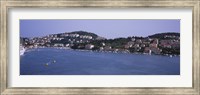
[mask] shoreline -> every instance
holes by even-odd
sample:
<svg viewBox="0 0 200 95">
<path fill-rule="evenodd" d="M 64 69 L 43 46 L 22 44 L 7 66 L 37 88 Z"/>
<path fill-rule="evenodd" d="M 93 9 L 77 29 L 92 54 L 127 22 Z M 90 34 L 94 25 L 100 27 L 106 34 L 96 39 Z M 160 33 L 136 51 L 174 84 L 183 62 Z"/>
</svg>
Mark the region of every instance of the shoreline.
<svg viewBox="0 0 200 95">
<path fill-rule="evenodd" d="M 181 55 L 171 54 L 154 54 L 144 53 L 136 52 L 132 53 L 125 51 L 113 51 L 99 50 L 95 50 L 81 49 L 73 49 L 69 47 L 35 47 L 33 48 L 26 48 L 26 51 L 25 52 L 30 49 L 46 48 L 50 48 L 61 49 L 66 50 L 81 51 L 93 52 L 106 53 L 114 53 L 121 54 L 119 53 L 126 54 L 135 54 L 138 55 L 136 54 L 147 55 L 156 55 L 161 56 L 174 57 L 179 56 Z"/>
</svg>

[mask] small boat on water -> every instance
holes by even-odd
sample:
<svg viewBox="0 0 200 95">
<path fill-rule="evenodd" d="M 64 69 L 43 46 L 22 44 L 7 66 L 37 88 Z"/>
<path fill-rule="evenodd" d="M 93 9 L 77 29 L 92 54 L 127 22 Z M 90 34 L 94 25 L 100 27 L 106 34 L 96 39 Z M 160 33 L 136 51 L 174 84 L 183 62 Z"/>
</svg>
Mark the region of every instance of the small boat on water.
<svg viewBox="0 0 200 95">
<path fill-rule="evenodd" d="M 46 63 L 45 66 L 48 66 L 50 64 Z"/>
<path fill-rule="evenodd" d="M 45 64 L 45 66 L 47 66 L 51 64 L 56 63 L 56 60 L 52 60 L 54 61 L 51 61 Z"/>
<path fill-rule="evenodd" d="M 24 54 L 25 53 L 25 49 L 21 44 L 20 46 L 20 56 Z"/>
</svg>

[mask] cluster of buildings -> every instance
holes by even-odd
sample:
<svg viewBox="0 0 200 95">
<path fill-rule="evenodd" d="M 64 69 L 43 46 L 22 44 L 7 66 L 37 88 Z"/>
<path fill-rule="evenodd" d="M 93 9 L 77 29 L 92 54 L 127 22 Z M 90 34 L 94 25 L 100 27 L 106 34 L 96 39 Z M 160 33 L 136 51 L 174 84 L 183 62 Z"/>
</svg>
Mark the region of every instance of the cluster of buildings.
<svg viewBox="0 0 200 95">
<path fill-rule="evenodd" d="M 69 47 L 73 46 L 74 43 L 83 43 L 90 42 L 90 41 L 95 39 L 91 36 L 87 35 L 80 35 L 76 33 L 72 34 L 73 33 L 63 33 L 61 34 L 52 34 L 47 36 L 41 37 L 37 37 L 30 39 L 26 39 L 24 43 L 26 47 L 30 48 L 45 47 Z"/>
<path fill-rule="evenodd" d="M 171 38 L 174 37 L 174 36 L 170 37 L 172 36 L 170 36 L 169 37 L 165 39 L 153 38 L 136 39 L 132 39 L 132 41 L 130 41 L 125 45 L 125 49 L 131 50 L 130 49 L 134 50 L 131 52 L 140 52 L 150 54 L 163 54 L 163 50 L 169 50 L 173 51 L 170 53 L 172 53 L 177 50 L 178 51 L 180 52 L 180 37 L 175 36 L 176 37 L 174 38 Z"/>
<path fill-rule="evenodd" d="M 46 47 L 66 47 L 70 48 L 74 46 L 75 44 L 77 45 L 82 44 L 74 49 L 82 49 L 91 50 L 104 51 L 119 52 L 123 52 L 132 53 L 137 52 L 149 54 L 163 54 L 163 50 L 166 49 L 172 50 L 176 49 L 180 51 L 180 37 L 178 36 L 172 36 L 166 35 L 163 39 L 157 38 L 148 38 L 150 37 L 142 38 L 137 38 L 132 37 L 130 41 L 124 42 L 126 44 L 121 44 L 121 46 L 114 46 L 108 42 L 109 41 L 102 37 L 95 37 L 88 35 L 81 35 L 77 33 L 63 33 L 59 34 L 54 34 L 43 37 L 38 37 L 30 39 L 25 39 L 23 43 L 25 47 L 29 48 Z M 95 41 L 99 41 L 97 40 L 101 40 L 101 44 L 100 45 L 94 44 Z"/>
<path fill-rule="evenodd" d="M 86 39 L 90 39 L 90 40 L 94 38 L 91 36 L 86 35 L 82 35 L 75 33 L 73 34 L 69 33 L 71 34 L 67 33 L 63 33 L 62 35 L 61 33 L 61 37 L 68 37 L 77 38 Z"/>
<path fill-rule="evenodd" d="M 156 38 L 150 39 L 151 38 L 141 39 L 136 39 L 132 38 L 132 40 L 127 42 L 122 48 L 118 48 L 108 45 L 107 45 L 104 43 L 102 43 L 102 46 L 98 49 L 101 51 L 105 51 L 122 52 L 133 53 L 135 52 L 149 54 L 163 54 L 162 50 L 165 49 L 169 49 L 171 50 L 176 49 L 180 51 L 180 40 L 178 39 L 174 40 L 176 39 L 166 39 L 160 40 Z M 91 44 L 87 44 L 86 47 L 86 49 L 91 49 L 95 47 L 95 46 Z"/>
</svg>

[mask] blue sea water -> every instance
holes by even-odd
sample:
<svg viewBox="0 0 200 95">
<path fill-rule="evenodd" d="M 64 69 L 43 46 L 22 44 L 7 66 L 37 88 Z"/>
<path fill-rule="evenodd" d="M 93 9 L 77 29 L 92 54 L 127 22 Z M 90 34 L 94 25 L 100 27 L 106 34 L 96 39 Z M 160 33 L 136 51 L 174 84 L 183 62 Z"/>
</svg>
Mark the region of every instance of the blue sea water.
<svg viewBox="0 0 200 95">
<path fill-rule="evenodd" d="M 108 53 L 102 52 L 82 51 L 65 49 L 47 48 L 39 48 L 35 49 L 32 49 L 27 51 L 24 55 L 20 57 L 20 75 L 180 75 L 180 58 L 179 56 L 173 57 L 157 55 L 132 54 L 122 53 Z M 52 62 L 55 60 L 57 62 Z"/>
</svg>

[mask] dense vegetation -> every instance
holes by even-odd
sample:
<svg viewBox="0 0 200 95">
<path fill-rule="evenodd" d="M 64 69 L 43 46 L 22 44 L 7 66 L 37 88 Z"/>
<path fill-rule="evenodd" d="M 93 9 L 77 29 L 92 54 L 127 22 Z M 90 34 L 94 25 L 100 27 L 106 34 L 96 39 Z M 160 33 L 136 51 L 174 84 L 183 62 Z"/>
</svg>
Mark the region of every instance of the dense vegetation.
<svg viewBox="0 0 200 95">
<path fill-rule="evenodd" d="M 180 33 L 173 33 L 169 32 L 167 33 L 160 33 L 148 36 L 149 38 L 153 38 L 164 39 L 171 39 L 169 37 L 165 37 L 167 36 L 165 35 L 172 36 L 180 37 Z"/>
</svg>

